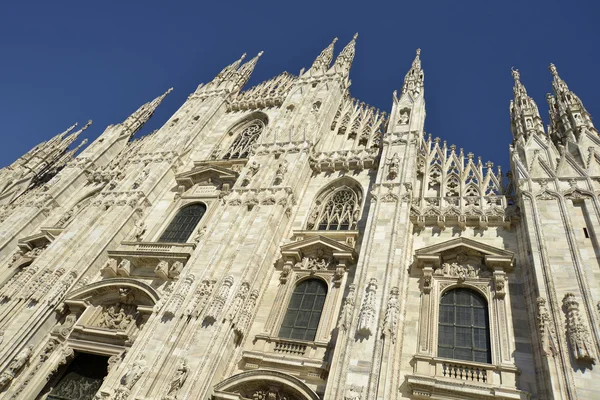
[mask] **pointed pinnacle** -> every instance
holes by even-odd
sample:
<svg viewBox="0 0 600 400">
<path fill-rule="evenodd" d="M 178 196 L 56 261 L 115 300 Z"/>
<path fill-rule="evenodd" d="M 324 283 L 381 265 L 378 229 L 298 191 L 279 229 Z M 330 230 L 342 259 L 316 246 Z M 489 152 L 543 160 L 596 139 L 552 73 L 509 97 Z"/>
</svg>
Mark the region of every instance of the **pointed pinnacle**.
<svg viewBox="0 0 600 400">
<path fill-rule="evenodd" d="M 556 66 L 552 63 L 550 63 L 549 67 L 548 67 L 551 72 L 553 76 L 558 77 L 558 74 Z"/>
</svg>

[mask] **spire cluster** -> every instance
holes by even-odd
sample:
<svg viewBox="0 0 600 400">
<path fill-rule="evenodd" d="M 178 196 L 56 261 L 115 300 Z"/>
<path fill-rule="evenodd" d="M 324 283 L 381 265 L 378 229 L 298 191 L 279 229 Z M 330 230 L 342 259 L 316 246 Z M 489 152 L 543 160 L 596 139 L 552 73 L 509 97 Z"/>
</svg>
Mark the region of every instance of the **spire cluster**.
<svg viewBox="0 0 600 400">
<path fill-rule="evenodd" d="M 571 91 L 566 83 L 559 75 L 555 64 L 550 64 L 549 69 L 553 77 L 552 83 L 553 93 L 545 95 L 549 106 L 549 118 L 548 135 L 556 145 L 565 145 L 567 141 L 577 142 L 582 131 L 595 130 L 589 114 L 576 94 Z M 513 94 L 514 98 L 510 103 L 511 128 L 515 141 L 521 138 L 527 140 L 534 132 L 541 135 L 545 135 L 544 129 L 536 103 L 527 93 L 525 87 L 520 80 L 520 74 L 518 70 L 512 69 L 512 74 L 514 81 Z"/>
</svg>

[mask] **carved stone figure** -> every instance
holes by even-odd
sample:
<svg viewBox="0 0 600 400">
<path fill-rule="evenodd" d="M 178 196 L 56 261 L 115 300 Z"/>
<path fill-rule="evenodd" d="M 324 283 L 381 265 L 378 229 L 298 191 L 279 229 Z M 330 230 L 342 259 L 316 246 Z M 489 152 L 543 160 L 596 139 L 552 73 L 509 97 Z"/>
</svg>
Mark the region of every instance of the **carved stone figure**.
<svg viewBox="0 0 600 400">
<path fill-rule="evenodd" d="M 551 324 L 550 317 L 546 305 L 546 300 L 542 297 L 538 297 L 536 301 L 538 309 L 537 321 L 538 329 L 539 330 L 543 349 L 546 355 L 554 355 L 554 329 Z"/>
<path fill-rule="evenodd" d="M 287 164 L 288 164 L 286 160 L 284 160 L 280 163 L 276 172 L 274 181 L 274 185 L 279 185 L 283 180 L 287 171 Z"/>
<path fill-rule="evenodd" d="M 349 330 L 352 322 L 352 315 L 353 315 L 355 300 L 354 302 L 355 290 L 355 284 L 350 284 L 348 294 L 344 300 L 338 321 L 337 328 L 345 332 Z"/>
<path fill-rule="evenodd" d="M 171 380 L 167 394 L 165 400 L 175 399 L 178 392 L 186 381 L 189 371 L 189 369 L 186 363 L 185 359 L 180 362 L 180 363 Z"/>
<path fill-rule="evenodd" d="M 344 400 L 362 400 L 363 391 L 363 387 L 360 387 L 356 385 L 352 384 L 346 391 L 344 395 Z"/>
<path fill-rule="evenodd" d="M 373 326 L 375 322 L 376 315 L 375 310 L 375 298 L 377 287 L 377 281 L 375 278 L 371 278 L 366 288 L 364 297 L 359 316 L 358 327 L 358 333 L 364 336 L 366 336 L 374 334 L 374 330 Z"/>
<path fill-rule="evenodd" d="M 207 228 L 205 225 L 204 227 L 203 227 L 197 231 L 193 239 L 193 240 L 195 243 L 199 243 L 202 238 L 206 234 Z"/>
<path fill-rule="evenodd" d="M 388 180 L 390 180 L 394 179 L 398 175 L 399 169 L 399 158 L 397 153 L 395 153 L 392 157 L 389 162 L 388 173 Z"/>
<path fill-rule="evenodd" d="M 303 257 L 301 261 L 296 263 L 293 268 L 304 269 L 309 270 L 314 272 L 322 270 L 326 270 L 333 266 L 333 262 L 329 259 L 308 257 Z"/>
<path fill-rule="evenodd" d="M 121 381 L 121 385 L 127 389 L 131 390 L 145 372 L 146 366 L 145 355 L 141 354 L 137 360 L 133 364 L 129 370 L 122 376 Z"/>
<path fill-rule="evenodd" d="M 409 111 L 404 109 L 402 111 L 401 109 L 398 119 L 398 125 L 404 125 L 408 124 L 409 120 Z"/>
<path fill-rule="evenodd" d="M 140 220 L 135 224 L 135 225 L 133 237 L 135 238 L 135 241 L 141 241 L 144 234 L 145 234 L 146 230 L 146 226 L 144 221 Z"/>
<path fill-rule="evenodd" d="M 594 352 L 593 345 L 588 330 L 579 313 L 579 303 L 576 301 L 573 293 L 567 293 L 563 299 L 563 306 L 565 310 L 567 323 L 567 338 L 568 338 L 572 354 L 574 359 L 595 364 L 596 362 L 596 356 Z"/>
<path fill-rule="evenodd" d="M 33 346 L 32 344 L 26 346 L 23 350 L 15 356 L 9 364 L 7 368 L 0 375 L 0 389 L 2 389 L 9 385 L 21 371 L 25 365 L 29 362 L 32 354 Z"/>
<path fill-rule="evenodd" d="M 132 322 L 133 323 L 138 318 L 137 305 L 129 305 L 118 303 L 104 307 L 97 323 L 97 326 L 102 328 L 118 330 L 126 330 Z"/>
<path fill-rule="evenodd" d="M 392 343 L 394 343 L 396 339 L 396 332 L 398 323 L 399 303 L 398 294 L 399 296 L 399 289 L 395 287 L 391 289 L 389 298 L 385 314 L 383 328 L 383 334 L 387 336 L 391 339 Z"/>
</svg>

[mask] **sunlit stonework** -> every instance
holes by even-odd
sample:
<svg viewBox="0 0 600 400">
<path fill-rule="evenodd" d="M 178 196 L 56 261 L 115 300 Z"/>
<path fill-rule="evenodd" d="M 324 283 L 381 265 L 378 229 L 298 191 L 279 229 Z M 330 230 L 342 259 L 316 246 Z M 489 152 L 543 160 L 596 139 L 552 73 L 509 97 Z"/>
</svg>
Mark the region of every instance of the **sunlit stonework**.
<svg viewBox="0 0 600 400">
<path fill-rule="evenodd" d="M 545 129 L 537 107 L 514 69 L 514 100 L 510 102 L 511 172 L 503 176 L 499 167 L 423 131 L 425 116 L 425 85 L 419 50 L 403 82 L 399 77 L 388 114 L 351 97 L 349 75 L 357 39 L 355 35 L 334 60 L 336 38 L 299 76 L 285 72 L 252 88 L 244 89 L 262 53 L 244 63 L 244 56 L 192 93 L 176 113 L 157 131 L 139 138 L 133 138 L 170 91 L 141 107 L 123 122 L 109 127 L 86 148 L 75 144 L 91 122 L 78 131 L 75 126 L 41 144 L 0 171 L 0 399 L 109 400 L 234 400 L 547 399 L 597 399 L 600 392 L 599 352 L 600 340 L 600 140 L 588 112 L 551 64 L 550 125 Z"/>
</svg>

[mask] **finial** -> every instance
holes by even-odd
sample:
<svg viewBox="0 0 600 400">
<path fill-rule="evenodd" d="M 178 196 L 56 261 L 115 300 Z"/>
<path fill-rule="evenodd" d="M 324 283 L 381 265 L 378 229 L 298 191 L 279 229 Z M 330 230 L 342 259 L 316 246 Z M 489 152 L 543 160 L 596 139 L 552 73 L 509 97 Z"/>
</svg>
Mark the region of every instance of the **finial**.
<svg viewBox="0 0 600 400">
<path fill-rule="evenodd" d="M 549 68 L 549 69 L 551 72 L 553 76 L 557 77 L 558 75 L 557 69 L 555 65 L 552 63 L 550 63 Z"/>
<path fill-rule="evenodd" d="M 166 95 L 170 94 L 173 90 L 173 87 L 169 88 L 165 93 L 165 95 Z"/>
<path fill-rule="evenodd" d="M 338 41 L 338 37 L 335 37 L 332 42 L 332 44 L 334 44 Z"/>
<path fill-rule="evenodd" d="M 261 50 L 258 54 L 257 57 L 259 57 L 263 55 L 264 51 Z"/>
<path fill-rule="evenodd" d="M 353 40 L 356 40 L 358 37 L 358 32 L 356 32 L 353 36 Z"/>
<path fill-rule="evenodd" d="M 520 74 L 518 70 L 513 67 L 511 67 L 511 71 L 513 78 L 515 81 L 515 82 L 520 80 Z"/>
<path fill-rule="evenodd" d="M 416 56 L 418 57 L 420 56 L 421 50 L 422 49 L 418 48 L 416 50 Z"/>
<path fill-rule="evenodd" d="M 93 121 L 90 119 L 82 129 L 83 130 L 87 129 L 90 125 L 91 127 L 91 125 Z"/>
<path fill-rule="evenodd" d="M 240 58 L 239 60 L 242 61 L 244 60 L 247 54 L 245 51 Z"/>
</svg>

